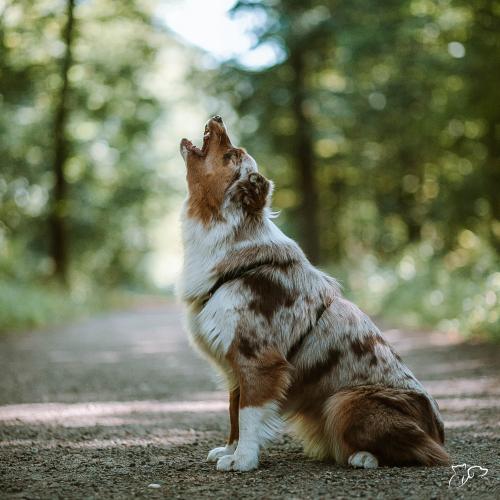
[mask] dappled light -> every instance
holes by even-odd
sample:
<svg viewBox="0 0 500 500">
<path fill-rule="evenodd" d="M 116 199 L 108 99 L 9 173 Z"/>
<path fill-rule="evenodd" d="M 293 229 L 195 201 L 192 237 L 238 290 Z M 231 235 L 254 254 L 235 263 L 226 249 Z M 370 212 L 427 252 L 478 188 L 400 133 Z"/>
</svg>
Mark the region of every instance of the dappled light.
<svg viewBox="0 0 500 500">
<path fill-rule="evenodd" d="M 11 337 L 0 351 L 0 361 L 5 375 L 0 381 L 0 464 L 8 463 L 13 475 L 18 474 L 20 464 L 26 464 L 25 474 L 52 478 L 45 487 L 37 480 L 26 486 L 12 482 L 12 488 L 31 491 L 41 488 L 49 494 L 74 491 L 74 470 L 83 487 L 106 495 L 117 480 L 138 491 L 146 491 L 148 483 L 158 482 L 165 491 L 183 494 L 193 489 L 192 476 L 201 485 L 215 489 L 221 480 L 204 461 L 208 450 L 223 443 L 227 432 L 227 394 L 218 388 L 207 365 L 193 353 L 182 330 L 179 307 L 158 304 L 133 312 L 105 315 L 73 326 L 56 330 L 47 335 L 35 332 L 22 338 Z M 497 346 L 463 344 L 458 337 L 445 332 L 421 332 L 390 329 L 386 335 L 438 402 L 446 425 L 448 448 L 457 462 L 476 461 L 479 453 L 484 467 L 492 466 L 492 449 L 487 444 L 499 434 L 500 380 Z M 286 433 L 269 451 L 273 466 L 264 460 L 261 475 L 274 485 L 276 474 L 306 474 L 299 488 L 315 488 L 344 471 L 331 464 L 306 461 L 297 441 Z M 385 481 L 400 483 L 403 476 L 424 486 L 428 471 L 421 477 L 417 471 L 399 469 L 394 477 L 390 469 L 381 469 Z M 438 490 L 447 487 L 449 473 L 438 468 L 434 474 Z M 476 439 L 474 449 L 461 444 L 464 439 Z M 158 341 L 158 356 L 148 351 Z"/>
<path fill-rule="evenodd" d="M 64 440 L 63 448 L 77 450 L 98 450 L 122 448 L 126 449 L 132 447 L 146 447 L 157 446 L 164 450 L 182 445 L 191 444 L 196 441 L 201 437 L 205 438 L 210 437 L 210 433 L 198 433 L 172 428 L 170 432 L 162 437 L 151 437 L 143 438 L 137 437 L 101 439 L 90 439 L 83 441 L 78 441 Z M 0 448 L 26 448 L 31 450 L 34 447 L 47 450 L 61 448 L 60 440 L 7 440 L 0 442 Z M 136 425 L 144 423 L 139 420 L 135 422 L 125 421 L 118 419 L 109 419 L 99 425 L 110 426 L 119 426 L 125 423 Z"/>
<path fill-rule="evenodd" d="M 45 403 L 18 405 L 9 405 L 0 407 L 0 421 L 7 425 L 17 423 L 15 422 L 56 424 L 65 426 L 106 425 L 101 422 L 108 422 L 108 417 L 125 416 L 131 416 L 136 419 L 141 413 L 152 414 L 187 413 L 198 413 L 221 412 L 227 409 L 227 401 L 209 400 L 205 401 L 183 401 L 175 402 L 147 401 L 112 402 L 102 402 L 71 404 Z M 126 422 L 125 417 L 122 422 Z"/>
<path fill-rule="evenodd" d="M 75 468 L 81 485 L 89 485 L 98 474 L 101 482 L 93 489 L 105 495 L 117 477 L 143 492 L 151 482 L 157 481 L 171 493 L 192 491 L 192 474 L 208 487 L 217 488 L 221 476 L 210 472 L 210 465 L 203 462 L 208 450 L 223 443 L 227 432 L 227 394 L 218 388 L 207 365 L 193 353 L 182 330 L 179 307 L 158 304 L 132 312 L 107 315 L 44 335 L 37 331 L 23 338 L 11 337 L 0 351 L 0 363 L 6 370 L 0 384 L 0 463 L 12 463 L 13 471 L 21 464 L 29 464 L 30 470 L 45 477 L 56 477 L 44 487 L 46 492 L 71 491 Z M 458 336 L 445 332 L 424 332 L 389 329 L 386 336 L 438 402 L 445 422 L 448 449 L 457 463 L 481 461 L 482 466 L 492 466 L 494 451 L 488 443 L 497 438 L 499 432 L 500 394 L 499 351 L 497 346 L 464 344 Z M 310 479 L 304 478 L 301 487 L 323 484 L 332 475 L 346 474 L 334 465 L 305 460 L 298 442 L 286 434 L 269 452 L 273 467 L 264 459 L 262 473 L 272 483 L 276 474 L 300 475 L 305 470 Z M 394 478 L 390 469 L 381 469 L 385 481 L 400 483 L 402 477 L 408 477 L 424 486 L 428 471 L 420 478 L 419 471 L 398 469 Z M 448 471 L 437 468 L 435 479 L 438 491 L 447 487 Z M 148 352 L 158 340 L 158 355 Z M 36 479 L 27 489 L 42 487 Z M 64 453 L 64 463 L 58 458 Z M 159 323 L 165 325 L 162 333 Z"/>
</svg>

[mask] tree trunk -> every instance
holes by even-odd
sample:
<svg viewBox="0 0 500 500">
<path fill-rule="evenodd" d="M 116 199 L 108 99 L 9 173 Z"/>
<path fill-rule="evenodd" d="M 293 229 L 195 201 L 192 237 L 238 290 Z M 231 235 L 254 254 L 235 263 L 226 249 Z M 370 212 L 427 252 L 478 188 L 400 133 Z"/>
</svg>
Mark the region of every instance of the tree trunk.
<svg viewBox="0 0 500 500">
<path fill-rule="evenodd" d="M 296 125 L 296 131 L 294 139 L 296 170 L 299 174 L 299 184 L 298 188 L 301 194 L 300 217 L 300 235 L 301 243 L 308 258 L 314 263 L 318 263 L 320 259 L 320 250 L 318 224 L 317 203 L 318 198 L 315 177 L 312 128 L 308 118 L 304 112 L 305 90 L 305 73 L 303 56 L 300 52 L 300 48 L 295 50 L 290 59 L 294 72 L 292 109 L 294 114 Z"/>
<path fill-rule="evenodd" d="M 486 185 L 484 190 L 487 195 L 489 201 L 491 213 L 491 218 L 489 226 L 489 236 L 490 242 L 497 253 L 500 253 L 500 238 L 498 234 L 494 229 L 494 225 L 500 221 L 500 198 L 499 194 L 500 178 L 500 147 L 496 130 L 498 120 L 491 120 L 485 140 L 488 150 L 488 155 L 485 161 L 485 171 L 484 180 Z"/>
<path fill-rule="evenodd" d="M 67 0 L 67 19 L 64 33 L 65 51 L 61 66 L 61 72 L 62 84 L 55 113 L 54 128 L 54 161 L 53 165 L 54 173 L 54 184 L 52 204 L 52 212 L 50 218 L 51 252 L 54 264 L 54 274 L 62 283 L 67 284 L 68 252 L 68 240 L 65 220 L 67 213 L 67 184 L 64 171 L 68 153 L 67 141 L 65 135 L 65 130 L 68 114 L 67 100 L 69 87 L 68 74 L 72 61 L 72 44 L 74 29 L 74 8 L 75 0 Z"/>
</svg>

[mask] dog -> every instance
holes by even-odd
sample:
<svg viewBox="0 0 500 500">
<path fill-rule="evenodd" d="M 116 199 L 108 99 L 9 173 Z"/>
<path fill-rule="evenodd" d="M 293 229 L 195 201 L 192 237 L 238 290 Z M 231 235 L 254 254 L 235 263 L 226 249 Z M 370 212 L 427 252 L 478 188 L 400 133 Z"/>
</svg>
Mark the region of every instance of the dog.
<svg viewBox="0 0 500 500">
<path fill-rule="evenodd" d="M 243 149 L 232 145 L 221 116 L 215 116 L 206 123 L 201 149 L 185 138 L 180 142 L 180 151 L 186 165 L 188 192 L 181 218 L 184 259 L 179 288 L 180 297 L 187 307 L 187 326 L 192 342 L 218 368 L 228 383 L 230 432 L 226 445 L 210 450 L 207 459 L 221 471 L 248 471 L 258 468 L 260 450 L 277 435 L 283 422 L 288 422 L 302 441 L 307 456 L 361 468 L 375 468 L 381 465 L 400 466 L 417 464 L 428 466 L 449 464 L 449 457 L 444 448 L 444 428 L 437 404 L 388 343 L 373 322 L 355 305 L 342 297 L 337 281 L 313 266 L 299 247 L 274 224 L 270 203 L 274 184 L 260 174 L 255 160 Z"/>
</svg>

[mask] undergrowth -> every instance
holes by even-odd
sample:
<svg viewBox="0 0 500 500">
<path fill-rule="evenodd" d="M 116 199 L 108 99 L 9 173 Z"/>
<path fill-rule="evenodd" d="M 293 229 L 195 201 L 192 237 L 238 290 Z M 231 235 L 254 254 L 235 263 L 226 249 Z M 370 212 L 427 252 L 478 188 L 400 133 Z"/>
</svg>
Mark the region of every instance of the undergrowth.
<svg viewBox="0 0 500 500">
<path fill-rule="evenodd" d="M 348 261 L 338 266 L 332 266 L 328 269 L 337 277 L 343 286 L 344 294 L 355 302 L 370 315 L 375 315 L 398 326 L 415 328 L 422 327 L 430 327 L 448 331 L 457 331 L 465 337 L 481 337 L 500 342 L 500 262 L 494 252 L 483 248 L 476 252 L 465 253 L 460 249 L 439 258 L 432 256 L 425 246 L 420 245 L 406 251 L 404 255 L 392 262 L 381 264 L 371 255 L 353 262 Z"/>
</svg>

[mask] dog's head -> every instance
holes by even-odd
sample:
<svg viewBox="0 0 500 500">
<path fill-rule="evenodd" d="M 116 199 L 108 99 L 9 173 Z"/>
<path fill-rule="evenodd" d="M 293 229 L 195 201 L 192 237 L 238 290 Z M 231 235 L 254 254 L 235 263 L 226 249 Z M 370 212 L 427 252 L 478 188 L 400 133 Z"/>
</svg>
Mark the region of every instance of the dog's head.
<svg viewBox="0 0 500 500">
<path fill-rule="evenodd" d="M 187 171 L 188 194 L 187 211 L 188 216 L 200 220 L 203 224 L 208 225 L 215 221 L 224 220 L 227 210 L 240 210 L 247 214 L 255 216 L 261 213 L 268 202 L 272 189 L 272 183 L 258 173 L 257 165 L 255 161 L 244 149 L 233 146 L 221 117 L 215 115 L 205 125 L 202 149 L 195 146 L 187 139 L 182 139 L 180 146 L 180 151 L 186 165 Z"/>
</svg>

